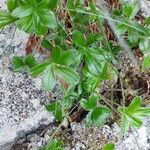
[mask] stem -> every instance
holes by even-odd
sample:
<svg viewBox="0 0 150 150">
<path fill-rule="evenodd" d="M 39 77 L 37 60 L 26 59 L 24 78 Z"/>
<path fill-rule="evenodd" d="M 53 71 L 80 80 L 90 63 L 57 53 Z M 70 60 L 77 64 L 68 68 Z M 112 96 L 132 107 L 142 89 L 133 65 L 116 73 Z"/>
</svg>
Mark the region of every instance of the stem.
<svg viewBox="0 0 150 150">
<path fill-rule="evenodd" d="M 114 112 L 116 112 L 120 117 L 120 113 L 112 107 L 112 106 L 108 101 L 108 99 L 101 95 L 102 98 L 104 102 L 112 108 Z M 116 104 L 118 105 L 117 102 Z M 110 101 L 110 100 L 109 99 L 109 101 Z M 120 108 L 120 105 L 119 106 Z"/>
<path fill-rule="evenodd" d="M 55 135 L 60 129 L 63 123 L 63 121 L 62 121 L 52 135 L 50 139 L 50 143 L 52 141 Z M 71 112 L 72 114 L 72 111 L 76 108 L 79 103 L 79 101 L 73 108 L 69 113 L 68 111 L 68 115 L 67 113 L 63 120 L 67 118 L 68 120 L 67 116 L 68 117 Z"/>
<path fill-rule="evenodd" d="M 122 103 L 123 107 L 125 107 L 125 95 L 123 85 L 122 77 L 120 75 L 119 73 L 119 76 L 120 82 L 122 93 L 122 98 L 123 96 Z"/>
<path fill-rule="evenodd" d="M 50 139 L 50 143 L 51 143 L 55 135 L 60 129 L 63 123 L 63 121 L 62 121 L 57 128 L 52 135 Z M 65 119 L 65 118 L 64 117 L 64 119 Z"/>
<path fill-rule="evenodd" d="M 108 99 L 104 96 L 100 94 L 100 97 L 105 100 L 108 101 L 112 102 L 111 101 L 111 100 Z M 122 106 L 117 103 L 113 101 L 112 101 L 115 105 L 119 107 L 120 107 Z"/>
</svg>

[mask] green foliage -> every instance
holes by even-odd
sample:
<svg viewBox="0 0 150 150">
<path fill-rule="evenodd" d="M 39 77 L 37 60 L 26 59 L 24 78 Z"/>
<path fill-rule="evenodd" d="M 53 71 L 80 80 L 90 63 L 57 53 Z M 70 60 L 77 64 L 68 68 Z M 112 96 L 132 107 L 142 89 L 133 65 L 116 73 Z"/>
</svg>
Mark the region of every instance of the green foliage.
<svg viewBox="0 0 150 150">
<path fill-rule="evenodd" d="M 61 104 L 58 102 L 54 102 L 54 103 L 46 105 L 46 107 L 47 111 L 52 112 L 54 115 L 57 121 L 62 122 L 64 116 L 63 112 L 64 113 L 62 109 Z"/>
<path fill-rule="evenodd" d="M 84 37 L 84 35 L 80 32 L 78 31 L 74 31 L 73 36 L 73 41 L 77 46 L 84 47 L 86 43 Z"/>
<path fill-rule="evenodd" d="M 124 6 L 123 11 L 123 12 L 130 20 L 134 18 L 137 13 L 140 9 L 140 2 L 138 1 L 135 2 L 131 4 L 128 4 L 128 3 Z"/>
<path fill-rule="evenodd" d="M 144 52 L 149 51 L 150 47 L 150 39 L 142 39 L 139 44 L 139 47 L 142 52 Z"/>
<path fill-rule="evenodd" d="M 78 92 L 73 91 L 75 90 L 75 87 L 73 86 L 69 86 L 67 90 L 62 86 L 61 89 L 62 94 L 63 92 L 63 98 L 60 100 L 58 100 L 49 104 L 46 105 L 47 112 L 48 111 L 53 113 L 55 117 L 58 122 L 62 122 L 67 116 L 68 118 L 68 112 L 69 114 L 68 110 L 71 109 L 71 108 L 75 102 L 77 102 L 80 96 L 80 93 Z"/>
<path fill-rule="evenodd" d="M 95 108 L 97 105 L 98 100 L 99 102 L 99 96 L 97 94 L 93 93 L 94 94 L 91 94 L 88 100 L 84 99 L 81 100 L 80 104 L 85 110 L 90 111 L 90 110 Z"/>
<path fill-rule="evenodd" d="M 46 91 L 51 91 L 54 87 L 56 83 L 56 77 L 54 68 L 53 63 L 52 65 L 48 65 L 45 71 L 43 79 L 43 89 Z"/>
<path fill-rule="evenodd" d="M 18 18 L 19 18 L 18 22 L 18 26 L 20 29 L 30 33 L 33 33 L 42 34 L 42 35 L 47 33 L 48 29 L 49 28 L 54 29 L 57 27 L 57 23 L 56 18 L 54 14 L 50 9 L 48 6 L 49 2 L 49 0 L 45 0 L 39 1 L 36 0 L 32 1 L 20 1 L 20 2 L 19 6 L 15 8 L 12 12 L 13 17 Z"/>
<path fill-rule="evenodd" d="M 63 145 L 63 143 L 62 142 L 57 140 L 58 139 L 55 139 L 53 140 L 45 147 L 39 150 L 64 150 Z"/>
<path fill-rule="evenodd" d="M 8 13 L 0 11 L 0 29 L 7 25 L 11 24 L 12 23 L 17 20 L 16 18 L 12 17 L 10 13 Z"/>
<path fill-rule="evenodd" d="M 29 69 L 35 66 L 36 65 L 36 61 L 34 57 L 31 55 L 29 55 L 24 58 L 19 57 L 21 56 L 14 56 L 12 60 L 12 68 L 15 72 L 26 71 L 24 70 Z"/>
<path fill-rule="evenodd" d="M 130 126 L 133 127 L 140 127 L 142 124 L 143 123 L 141 119 L 143 118 L 141 117 L 145 117 L 150 115 L 150 108 L 148 108 L 140 107 L 140 106 L 142 102 L 142 101 L 141 97 L 135 97 L 132 101 L 130 105 L 127 107 L 120 107 L 119 110 L 120 114 L 121 112 L 122 118 L 122 122 L 121 133 L 123 134 L 128 131 L 128 130 Z"/>
<path fill-rule="evenodd" d="M 10 12 L 12 12 L 15 8 L 19 6 L 19 0 L 7 0 L 7 7 Z"/>
<path fill-rule="evenodd" d="M 143 64 L 142 65 L 143 69 L 148 69 L 150 66 L 150 54 L 148 54 L 144 59 Z"/>
<path fill-rule="evenodd" d="M 133 3 L 125 3 L 120 7 L 114 7 L 111 15 L 107 19 L 104 13 L 99 9 L 93 1 L 88 1 L 85 5 L 83 0 L 67 0 L 66 4 L 61 1 L 57 0 L 7 0 L 8 12 L 0 12 L 0 28 L 3 28 L 4 26 L 14 22 L 17 24 L 18 28 L 28 33 L 38 35 L 41 39 L 41 44 L 49 53 L 48 59 L 43 61 L 44 62 L 37 63 L 33 55 L 29 55 L 25 57 L 14 56 L 12 60 L 12 69 L 17 72 L 26 71 L 33 77 L 42 76 L 42 83 L 44 91 L 51 92 L 58 81 L 63 95 L 61 98 L 46 105 L 46 109 L 54 114 L 58 123 L 69 117 L 69 112 L 71 112 L 74 107 L 82 107 L 87 112 L 86 119 L 87 126 L 99 126 L 103 125 L 111 114 L 110 108 L 100 105 L 100 101 L 104 100 L 98 95 L 101 84 L 106 80 L 115 80 L 117 75 L 116 70 L 119 70 L 114 66 L 119 65 L 118 54 L 122 49 L 111 31 L 107 31 L 109 27 L 109 19 L 115 23 L 117 31 L 114 33 L 120 35 L 120 37 L 125 39 L 130 49 L 139 49 L 145 56 L 142 66 L 143 70 L 150 68 L 150 56 L 149 52 L 150 48 L 150 30 L 149 32 L 150 19 L 148 18 L 143 21 L 143 24 L 138 22 L 136 16 L 139 10 L 139 2 Z M 141 98 L 136 96 L 128 107 L 124 106 L 119 107 L 118 111 L 119 111 L 122 118 L 122 128 L 121 128 L 123 135 L 131 127 L 139 127 L 143 124 L 141 118 L 150 115 L 150 109 L 148 108 L 141 107 Z M 62 150 L 62 146 L 57 140 L 53 140 L 44 150 Z M 103 150 L 114 149 L 114 144 L 108 144 L 104 146 Z M 112 106 L 112 110 L 117 108 Z"/>
<path fill-rule="evenodd" d="M 20 29 L 29 33 L 35 33 L 41 35 L 43 35 L 47 33 L 49 28 L 55 30 L 57 27 L 57 20 L 53 11 L 51 11 L 57 6 L 58 0 L 44 0 L 40 1 L 36 0 L 31 1 L 27 0 L 28 1 L 20 0 L 7 0 L 7 5 L 8 9 L 10 12 L 10 14 L 0 12 L 0 28 L 1 28 L 6 25 L 16 21 L 17 19 L 17 24 Z"/>
<path fill-rule="evenodd" d="M 111 143 L 108 143 L 107 145 L 106 143 L 102 149 L 103 150 L 115 150 L 115 145 Z"/>
<path fill-rule="evenodd" d="M 86 121 L 88 126 L 95 125 L 95 126 L 99 126 L 103 125 L 110 114 L 110 112 L 109 108 L 105 107 L 100 107 L 98 106 L 99 96 L 97 94 L 93 93 L 92 93 L 89 98 L 88 100 L 83 99 L 80 101 L 80 105 L 86 110 L 89 111 L 86 117 Z"/>
</svg>

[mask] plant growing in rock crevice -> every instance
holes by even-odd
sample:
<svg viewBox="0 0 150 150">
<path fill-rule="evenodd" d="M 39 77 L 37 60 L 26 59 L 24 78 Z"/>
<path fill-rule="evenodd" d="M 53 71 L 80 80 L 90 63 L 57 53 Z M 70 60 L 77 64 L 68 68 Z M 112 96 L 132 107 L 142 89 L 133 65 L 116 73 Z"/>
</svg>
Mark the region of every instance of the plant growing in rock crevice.
<svg viewBox="0 0 150 150">
<path fill-rule="evenodd" d="M 41 63 L 36 62 L 33 53 L 23 58 L 18 56 L 14 56 L 12 62 L 12 67 L 15 72 L 23 71 L 27 71 L 31 76 L 36 77 L 42 74 L 43 78 L 43 89 L 48 92 L 51 92 L 54 88 L 57 82 L 62 81 L 64 82 L 60 82 L 63 95 L 62 100 L 56 100 L 55 102 L 46 105 L 46 109 L 54 114 L 58 122 L 62 122 L 70 117 L 70 114 L 75 107 L 80 105 L 87 112 L 86 121 L 89 126 L 99 126 L 103 125 L 111 113 L 111 109 L 115 114 L 116 110 L 121 117 L 122 125 L 122 133 L 124 134 L 128 130 L 130 126 L 139 127 L 142 125 L 141 117 L 150 115 L 150 109 L 141 107 L 141 99 L 138 97 L 134 98 L 129 106 L 122 106 L 114 100 L 109 101 L 106 97 L 102 95 L 99 91 L 103 82 L 107 80 L 113 80 L 113 78 L 119 77 L 119 72 L 115 65 L 121 63 L 117 56 L 122 49 L 122 45 L 117 41 L 113 32 L 109 25 L 109 19 L 115 23 L 117 36 L 123 39 L 125 39 L 128 45 L 132 49 L 139 49 L 145 56 L 144 60 L 141 66 L 142 69 L 148 69 L 150 66 L 150 55 L 149 51 L 150 45 L 149 19 L 136 20 L 136 15 L 139 9 L 138 3 L 134 4 L 124 3 L 113 8 L 109 18 L 103 14 L 104 12 L 100 10 L 98 5 L 94 1 L 74 0 L 68 0 L 63 2 L 58 0 L 7 0 L 8 12 L 0 12 L 0 28 L 11 23 L 15 22 L 19 29 L 31 34 L 35 34 L 40 37 L 42 42 L 38 43 L 40 45 L 49 50 L 50 55 L 47 60 L 45 60 Z M 51 139 L 51 143 L 48 147 L 55 147 L 52 149 L 62 149 L 57 141 Z M 116 104 L 117 108 L 119 106 L 118 110 L 111 104 Z M 140 21 L 144 23 L 137 23 Z"/>
</svg>

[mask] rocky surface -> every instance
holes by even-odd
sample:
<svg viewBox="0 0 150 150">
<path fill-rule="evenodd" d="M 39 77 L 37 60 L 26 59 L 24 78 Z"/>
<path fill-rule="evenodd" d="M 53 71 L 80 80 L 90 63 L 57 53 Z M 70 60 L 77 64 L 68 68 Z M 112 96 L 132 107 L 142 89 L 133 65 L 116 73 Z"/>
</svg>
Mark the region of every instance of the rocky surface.
<svg viewBox="0 0 150 150">
<path fill-rule="evenodd" d="M 1 30 L 0 39 L 0 150 L 2 145 L 13 142 L 16 138 L 21 136 L 26 133 L 35 129 L 42 125 L 46 124 L 46 125 L 53 121 L 54 117 L 44 109 L 44 103 L 47 97 L 45 92 L 41 90 L 41 79 L 39 78 L 33 79 L 29 77 L 26 73 L 14 73 L 11 69 L 11 65 L 10 61 L 13 55 L 16 54 L 23 56 L 24 54 L 24 48 L 28 38 L 28 35 L 23 32 L 19 31 L 15 26 L 12 26 L 2 31 Z M 8 150 L 8 148 L 5 149 Z"/>
</svg>

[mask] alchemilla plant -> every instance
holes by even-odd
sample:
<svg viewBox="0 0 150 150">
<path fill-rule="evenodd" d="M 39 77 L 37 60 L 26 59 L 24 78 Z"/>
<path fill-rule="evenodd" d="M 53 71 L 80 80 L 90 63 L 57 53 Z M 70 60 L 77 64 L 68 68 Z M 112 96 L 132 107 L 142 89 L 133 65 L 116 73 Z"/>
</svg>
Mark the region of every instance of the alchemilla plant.
<svg viewBox="0 0 150 150">
<path fill-rule="evenodd" d="M 58 81 L 63 94 L 62 99 L 58 100 L 46 105 L 46 109 L 54 114 L 56 119 L 60 124 L 59 128 L 64 121 L 69 118 L 71 113 L 75 107 L 80 107 L 87 113 L 85 118 L 87 126 L 94 126 L 99 127 L 108 122 L 110 117 L 114 114 L 118 115 L 120 117 L 120 121 L 116 120 L 121 124 L 121 135 L 125 134 L 131 127 L 140 127 L 142 124 L 142 118 L 150 115 L 150 108 L 144 107 L 142 105 L 142 99 L 141 95 L 133 96 L 133 100 L 127 103 L 124 91 L 124 82 L 119 69 L 116 66 L 121 63 L 117 55 L 122 51 L 127 52 L 129 58 L 134 62 L 138 62 L 136 57 L 134 55 L 133 50 L 137 50 L 143 57 L 142 63 L 135 63 L 134 67 L 147 72 L 150 67 L 150 18 L 138 17 L 140 16 L 139 12 L 140 6 L 138 0 L 134 3 L 116 0 L 113 2 L 113 7 L 107 5 L 108 1 L 83 0 L 7 0 L 7 11 L 0 11 L 0 29 L 12 23 L 15 23 L 19 29 L 33 35 L 34 34 L 40 38 L 38 44 L 50 52 L 47 59 L 40 63 L 36 62 L 34 55 L 35 53 L 25 56 L 27 57 L 14 56 L 12 60 L 12 69 L 16 72 L 26 71 L 33 77 L 41 76 L 43 77 L 42 81 L 43 89 L 48 92 L 52 91 Z M 118 100 L 111 96 L 110 101 L 108 96 L 103 95 L 99 90 L 103 87 L 103 83 L 111 80 L 115 80 L 116 78 L 120 81 L 122 97 Z M 62 150 L 63 143 L 55 139 L 53 135 L 48 146 L 42 149 L 49 150 Z M 115 149 L 113 144 L 109 143 L 102 149 Z"/>
</svg>

